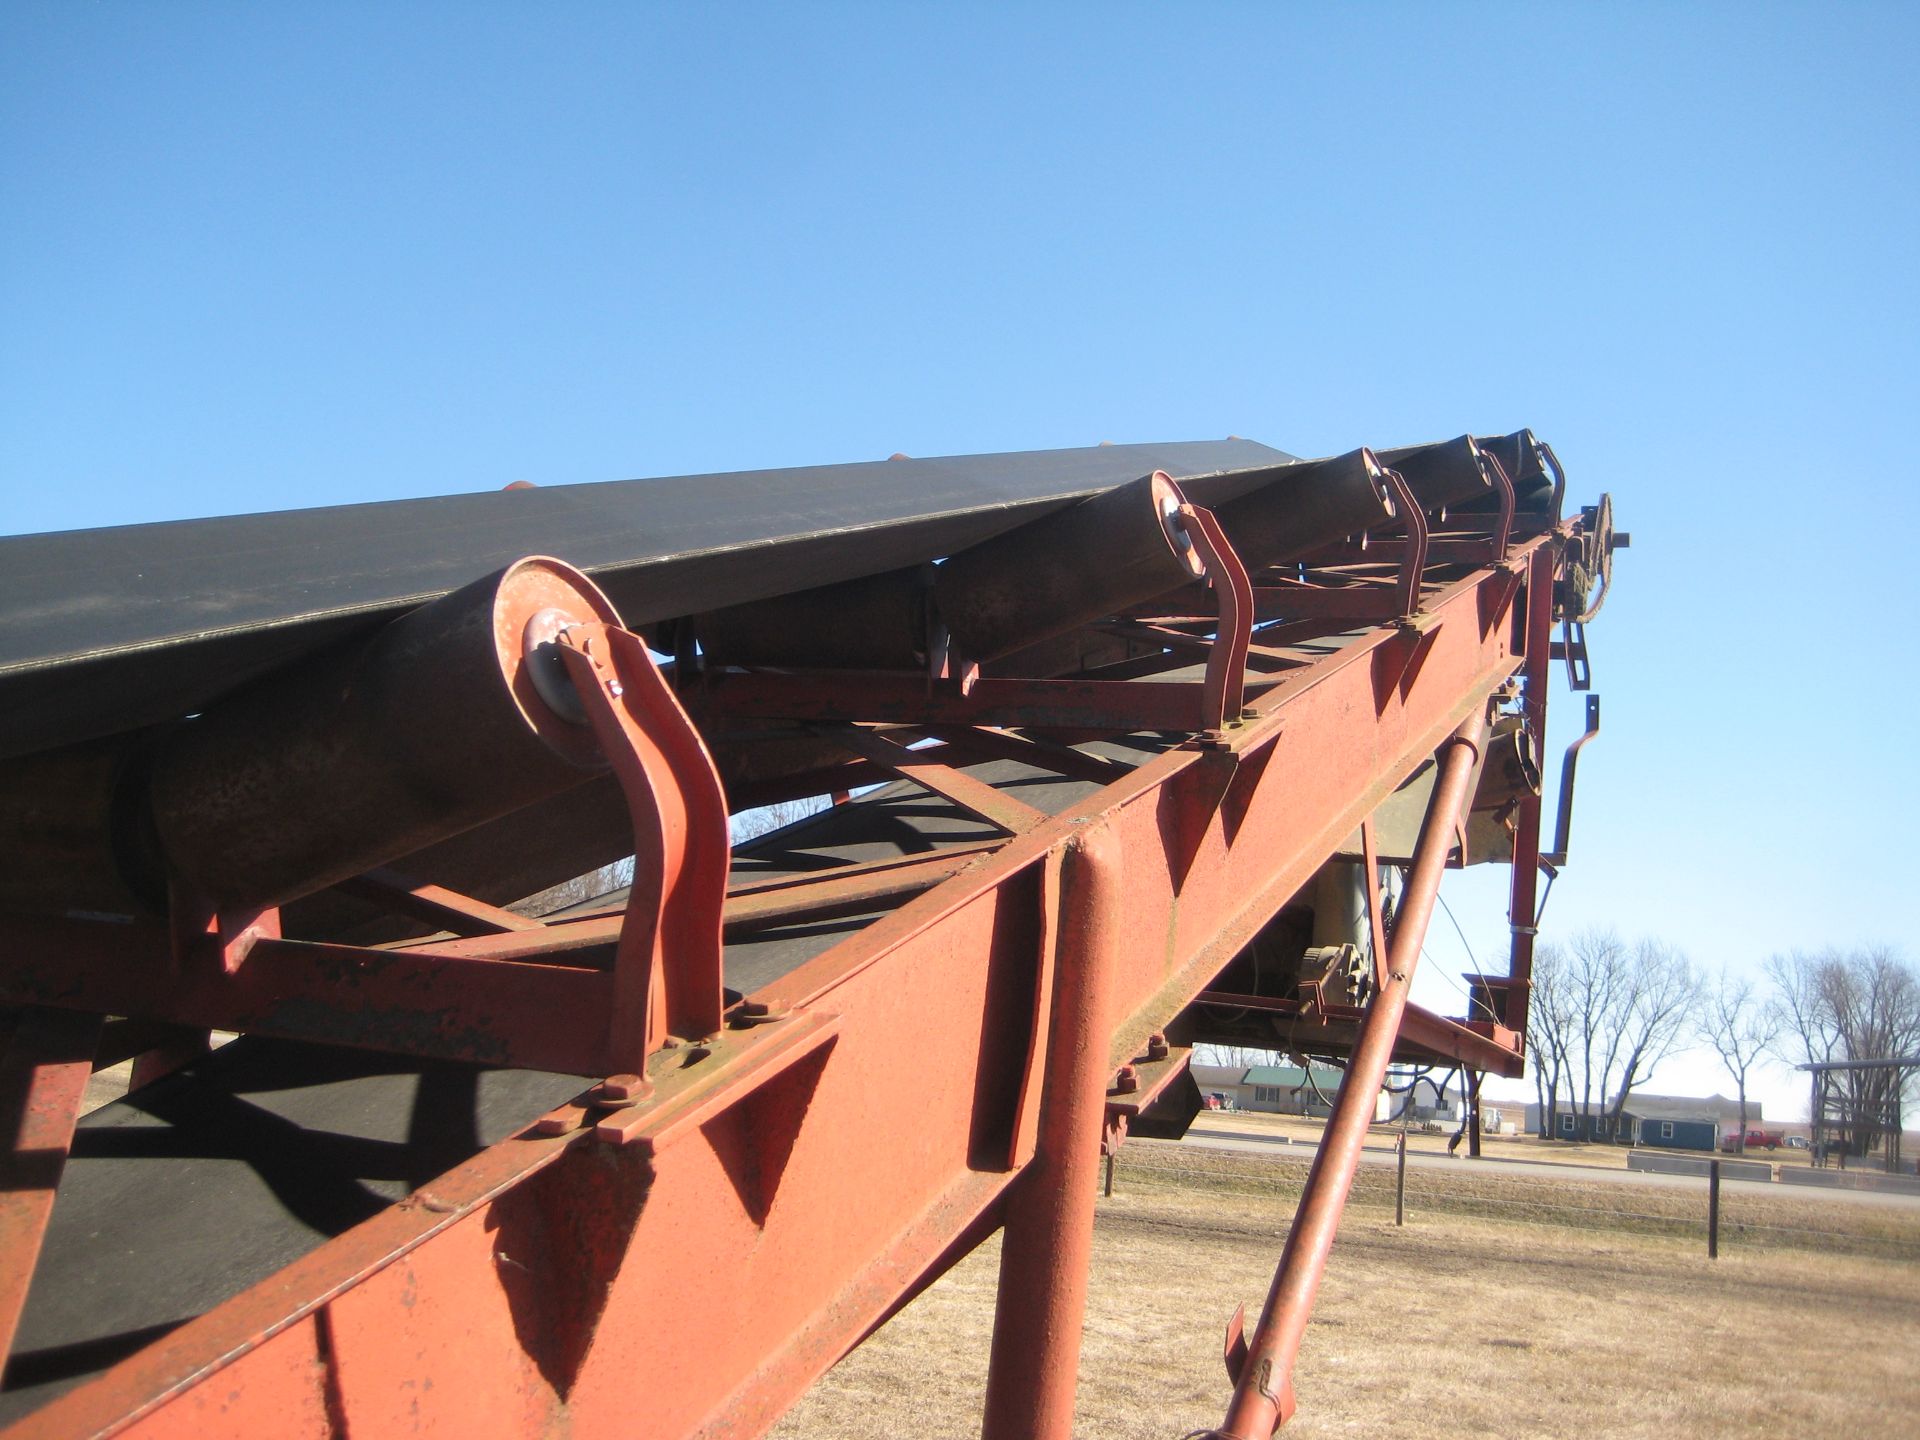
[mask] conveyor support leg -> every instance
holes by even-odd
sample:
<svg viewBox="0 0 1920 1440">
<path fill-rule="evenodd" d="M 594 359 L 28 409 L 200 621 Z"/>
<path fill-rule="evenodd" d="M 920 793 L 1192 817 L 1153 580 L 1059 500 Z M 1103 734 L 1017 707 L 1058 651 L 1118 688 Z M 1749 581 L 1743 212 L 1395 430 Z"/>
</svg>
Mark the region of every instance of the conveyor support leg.
<svg viewBox="0 0 1920 1440">
<path fill-rule="evenodd" d="M 983 1431 L 986 1440 L 1070 1440 L 1109 1074 L 1110 998 L 1124 912 L 1120 844 L 1107 829 L 1090 827 L 1064 846 L 1059 868 L 1058 954 L 1036 1154 L 1009 1197 Z"/>
</svg>

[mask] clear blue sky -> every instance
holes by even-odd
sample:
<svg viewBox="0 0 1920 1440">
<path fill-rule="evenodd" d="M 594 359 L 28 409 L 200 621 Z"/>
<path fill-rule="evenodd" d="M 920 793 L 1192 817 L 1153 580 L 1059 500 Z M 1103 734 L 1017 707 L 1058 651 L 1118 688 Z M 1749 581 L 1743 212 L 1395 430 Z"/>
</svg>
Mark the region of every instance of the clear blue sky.
<svg viewBox="0 0 1920 1440">
<path fill-rule="evenodd" d="M 1907 448 L 1916 414 L 1916 11 L 1911 7 L 1400 6 L 706 7 L 14 4 L 0 10 L 0 526 L 17 532 L 481 489 L 859 458 L 1242 434 L 1308 455 L 1530 425 L 1557 445 L 1582 500 L 1609 489 L 1636 540 L 1593 641 L 1608 733 L 1587 754 L 1572 868 L 1554 895 L 1549 930 L 1599 920 L 1673 939 L 1704 964 L 1754 965 L 1777 948 L 1908 939 L 1899 875 L 1915 813 L 1912 540 L 1920 520 Z M 1499 946 L 1500 907 L 1470 883 L 1448 892 L 1482 959 Z M 1432 948 L 1437 969 L 1466 968 L 1443 921 Z M 1663 1084 L 1717 1083 L 1682 1065 Z"/>
</svg>

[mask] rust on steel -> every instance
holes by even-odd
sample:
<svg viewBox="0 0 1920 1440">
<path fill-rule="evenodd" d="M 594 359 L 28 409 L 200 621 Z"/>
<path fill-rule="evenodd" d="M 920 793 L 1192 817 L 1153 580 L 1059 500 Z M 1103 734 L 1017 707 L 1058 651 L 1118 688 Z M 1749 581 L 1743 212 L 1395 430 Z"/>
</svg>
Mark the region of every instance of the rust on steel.
<svg viewBox="0 0 1920 1440">
<path fill-rule="evenodd" d="M 838 1016 L 832 1041 L 754 1093 L 752 1114 L 687 1130 L 656 1161 L 638 1209 L 565 1211 L 570 1234 L 603 1229 L 593 1263 L 523 1276 L 501 1291 L 491 1235 L 524 1231 L 541 1205 L 532 1186 L 511 1189 L 425 1240 L 369 1281 L 350 1283 L 366 1263 L 354 1246 L 335 1241 L 312 1258 L 339 1254 L 331 1333 L 433 1355 L 437 1375 L 462 1379 L 445 1412 L 566 1413 L 576 1433 L 718 1434 L 759 1431 L 925 1276 L 949 1261 L 954 1239 L 994 1213 L 1017 1169 L 1022 1083 L 1046 1061 L 1037 1003 L 1044 944 L 1045 860 L 1085 824 L 1102 818 L 1127 853 L 1165 858 L 1129 869 L 1126 918 L 1114 956 L 1110 1067 L 1126 1063 L 1234 956 L 1365 815 L 1513 671 L 1512 587 L 1491 571 L 1459 581 L 1430 597 L 1423 634 L 1381 628 L 1270 689 L 1220 750 L 1170 749 L 860 930 L 749 998 L 792 1022 L 817 1011 Z M 131 1361 L 27 1421 L 53 1435 L 146 1413 L 137 1433 L 164 1436 L 198 1424 L 194 1410 L 155 1392 L 152 1368 Z M 229 1365 L 278 1374 L 261 1341 L 261 1308 L 297 1302 L 270 1283 L 195 1322 L 196 1344 L 170 1351 L 189 1375 Z M 523 1349 L 516 1315 L 609 1285 L 594 1341 L 558 1368 Z M 537 1193 L 591 1196 L 613 1182 L 593 1154 L 569 1151 Z M 274 1424 L 273 1390 L 239 1376 L 233 1423 Z M 350 1410 L 378 1419 L 386 1392 L 349 1383 L 350 1353 L 335 1347 Z M 560 968 L 469 961 L 478 968 L 440 993 L 509 983 L 501 972 Z M 495 1024 L 537 1028 L 544 1017 L 529 988 L 525 1001 L 495 1003 Z M 914 1143 L 849 1148 L 854 1125 Z M 675 1295 L 676 1325 L 653 1324 L 649 1295 Z M 311 1330 L 303 1341 L 272 1341 L 308 1365 L 320 1342 Z M 282 957 L 261 971 L 271 980 L 302 947 L 262 941 Z M 437 1326 L 459 1315 L 457 1360 Z M 1371 716 L 1368 746 L 1352 743 L 1354 716 Z M 647 1277 L 644 1289 L 612 1284 L 615 1272 Z M 682 1342 L 699 1336 L 698 1364 Z"/>
<path fill-rule="evenodd" d="M 0 911 L 133 913 L 141 903 L 125 877 L 116 830 L 116 799 L 133 749 L 122 739 L 90 742 L 0 762 L 0 841 L 8 860 L 0 868 Z"/>
<path fill-rule="evenodd" d="M 1315 1054 L 1348 1054 L 1350 1075 L 1241 1373 L 1226 1434 L 1265 1436 L 1289 1406 L 1291 1361 L 1347 1188 L 1370 1088 L 1393 1053 L 1511 1075 L 1520 1067 L 1542 805 L 1532 785 L 1503 801 L 1514 852 L 1512 973 L 1480 982 L 1498 1018 L 1447 1019 L 1408 1003 L 1406 987 L 1466 802 L 1489 706 L 1520 715 L 1538 751 L 1565 555 L 1592 551 L 1588 512 L 1560 523 L 1558 461 L 1526 431 L 1483 449 L 1497 504 L 1467 498 L 1444 526 L 1425 517 L 1477 453 L 1462 439 L 1399 454 L 1411 477 L 1369 453 L 1124 484 L 938 529 L 964 545 L 834 543 L 782 593 L 852 583 L 877 554 L 874 611 L 765 602 L 776 650 L 702 649 L 700 625 L 728 595 L 690 584 L 686 606 L 651 610 L 668 665 L 556 562 L 527 562 L 525 592 L 496 576 L 206 706 L 197 719 L 49 764 L 45 789 L 0 817 L 44 849 L 39 865 L 122 863 L 130 798 L 154 797 L 145 853 L 170 883 L 170 914 L 0 902 L 0 1005 L 78 1025 L 79 1045 L 45 1071 L 17 1036 L 0 1061 L 37 1080 L 46 1150 L 62 1153 L 100 1015 L 119 1015 L 108 1050 L 219 1096 L 224 1057 L 270 1053 L 275 1037 L 391 1053 L 374 1070 L 462 1060 L 552 1073 L 514 1130 L 281 1266 L 234 1267 L 224 1301 L 168 1309 L 193 1318 L 10 1415 L 6 1437 L 504 1433 L 710 1437 L 763 1434 L 812 1381 L 995 1229 L 1006 1229 L 986 1413 L 987 1434 L 1069 1435 L 1099 1155 L 1132 1132 L 1178 1133 L 1188 1046 L 1288 1034 Z M 1369 817 L 1423 767 L 1437 772 L 1378 994 L 1349 1005 L 1247 961 L 1307 924 L 1320 873 L 1358 830 L 1369 868 L 1380 856 Z M 47 1228 L 48 1185 L 11 1186 L 7 1259 L 25 1273 L 38 1234 L 72 1275 L 138 1250 L 138 1214 L 93 1215 L 99 1243 Z M 832 796 L 827 814 L 744 850 L 729 880 L 728 814 L 753 797 Z M 530 891 L 622 854 L 634 857 L 632 884 L 541 918 L 521 913 Z M 52 1338 L 10 1297 L 35 1359 L 77 1353 Z M 294 1124 L 277 1143 L 347 1154 Z M 885 578 L 940 559 L 931 588 Z M 245 1031 L 231 1048 L 203 1054 L 210 1028 Z M 419 697 L 407 724 L 381 696 Z"/>
<path fill-rule="evenodd" d="M 1550 448 L 1538 439 L 1530 429 L 1524 429 L 1502 436 L 1476 436 L 1477 445 L 1486 453 L 1498 461 L 1511 481 L 1520 508 L 1533 511 L 1545 511 L 1550 520 L 1558 522 L 1564 490 L 1564 478 Z M 1476 501 L 1466 508 L 1476 510 L 1493 508 L 1497 502 L 1492 497 Z"/>
<path fill-rule="evenodd" d="M 638 637 L 614 624 L 577 623 L 559 632 L 558 645 L 573 688 L 628 799 L 634 844 L 634 871 L 615 955 L 604 1065 L 644 1074 L 647 1061 L 669 1035 L 695 1041 L 719 1032 L 723 1008 L 722 912 L 729 867 L 727 820 L 722 787 L 711 756 Z"/>
<path fill-rule="evenodd" d="M 1198 577 L 1203 569 L 1177 513 L 1185 498 L 1168 474 L 1158 470 L 950 555 L 943 564 L 892 571 L 702 614 L 691 625 L 707 658 L 724 665 L 910 671 L 936 664 L 947 638 L 968 662 L 989 662 L 1045 642 L 1132 603 L 1156 596 Z"/>
</svg>

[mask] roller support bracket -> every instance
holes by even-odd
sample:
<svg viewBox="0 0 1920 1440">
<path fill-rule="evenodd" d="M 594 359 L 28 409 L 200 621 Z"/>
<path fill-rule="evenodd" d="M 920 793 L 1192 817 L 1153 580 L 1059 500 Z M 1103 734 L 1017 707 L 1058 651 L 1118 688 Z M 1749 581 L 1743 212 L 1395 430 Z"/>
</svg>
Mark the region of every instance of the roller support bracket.
<svg viewBox="0 0 1920 1440">
<path fill-rule="evenodd" d="M 1414 492 L 1399 472 L 1388 467 L 1380 472 L 1382 486 L 1394 502 L 1394 514 L 1404 527 L 1404 536 L 1393 555 L 1397 567 L 1391 580 L 1359 585 L 1329 585 L 1291 581 L 1254 587 L 1253 598 L 1261 607 L 1261 617 L 1356 622 L 1391 622 L 1405 633 L 1422 634 L 1427 626 L 1422 613 L 1424 572 L 1432 549 L 1431 528 Z"/>
<path fill-rule="evenodd" d="M 1398 617 L 1403 621 L 1412 620 L 1420 610 L 1422 580 L 1425 568 L 1430 536 L 1430 528 L 1416 498 L 1404 478 L 1395 470 L 1389 469 L 1383 472 L 1405 522 L 1406 544 L 1394 591 Z"/>
<path fill-rule="evenodd" d="M 1484 451 L 1483 458 L 1499 502 L 1499 512 L 1492 548 L 1492 557 L 1495 563 L 1504 563 L 1507 559 L 1517 502 L 1514 484 L 1498 456 Z"/>
<path fill-rule="evenodd" d="M 1249 574 L 1211 510 L 1184 502 L 1176 512 L 1205 566 L 1208 583 L 1215 592 L 1219 608 L 1219 622 L 1206 667 L 1202 693 L 1201 731 L 1216 733 L 1241 718 L 1244 705 L 1246 663 L 1254 616 L 1253 594 Z"/>
<path fill-rule="evenodd" d="M 556 641 L 606 759 L 625 794 L 634 831 L 634 876 L 618 944 L 605 1052 L 607 1069 L 646 1077 L 646 1060 L 672 1036 L 696 1041 L 721 1031 L 723 1007 L 721 916 L 730 859 L 726 804 L 718 775 L 707 749 L 639 637 L 619 627 L 599 623 L 568 627 Z"/>
</svg>

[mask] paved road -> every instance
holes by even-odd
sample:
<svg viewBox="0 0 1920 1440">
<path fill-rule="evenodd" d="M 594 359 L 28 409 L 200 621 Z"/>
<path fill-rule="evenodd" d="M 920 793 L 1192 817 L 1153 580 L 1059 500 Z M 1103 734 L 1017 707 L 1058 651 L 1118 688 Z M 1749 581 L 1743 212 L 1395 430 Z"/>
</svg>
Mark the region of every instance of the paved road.
<svg viewBox="0 0 1920 1440">
<path fill-rule="evenodd" d="M 1516 1158 L 1485 1156 L 1479 1160 L 1408 1150 L 1408 1168 L 1431 1171 L 1486 1174 L 1490 1166 L 1527 1173 L 1530 1178 L 1574 1180 L 1705 1192 L 1705 1178 Z M 1899 1207 L 1920 1205 L 1920 1194 L 1832 1189 L 1725 1178 L 1722 1190 L 1731 1193 L 1772 1195 L 1815 1202 L 1829 1200 L 1841 1205 L 1858 1204 Z M 1290 1140 L 1285 1136 L 1218 1130 L 1196 1124 L 1183 1142 L 1205 1148 L 1246 1153 L 1280 1154 L 1310 1160 L 1318 1146 Z M 1363 1147 L 1362 1163 L 1393 1164 L 1394 1146 L 1372 1142 Z"/>
</svg>

